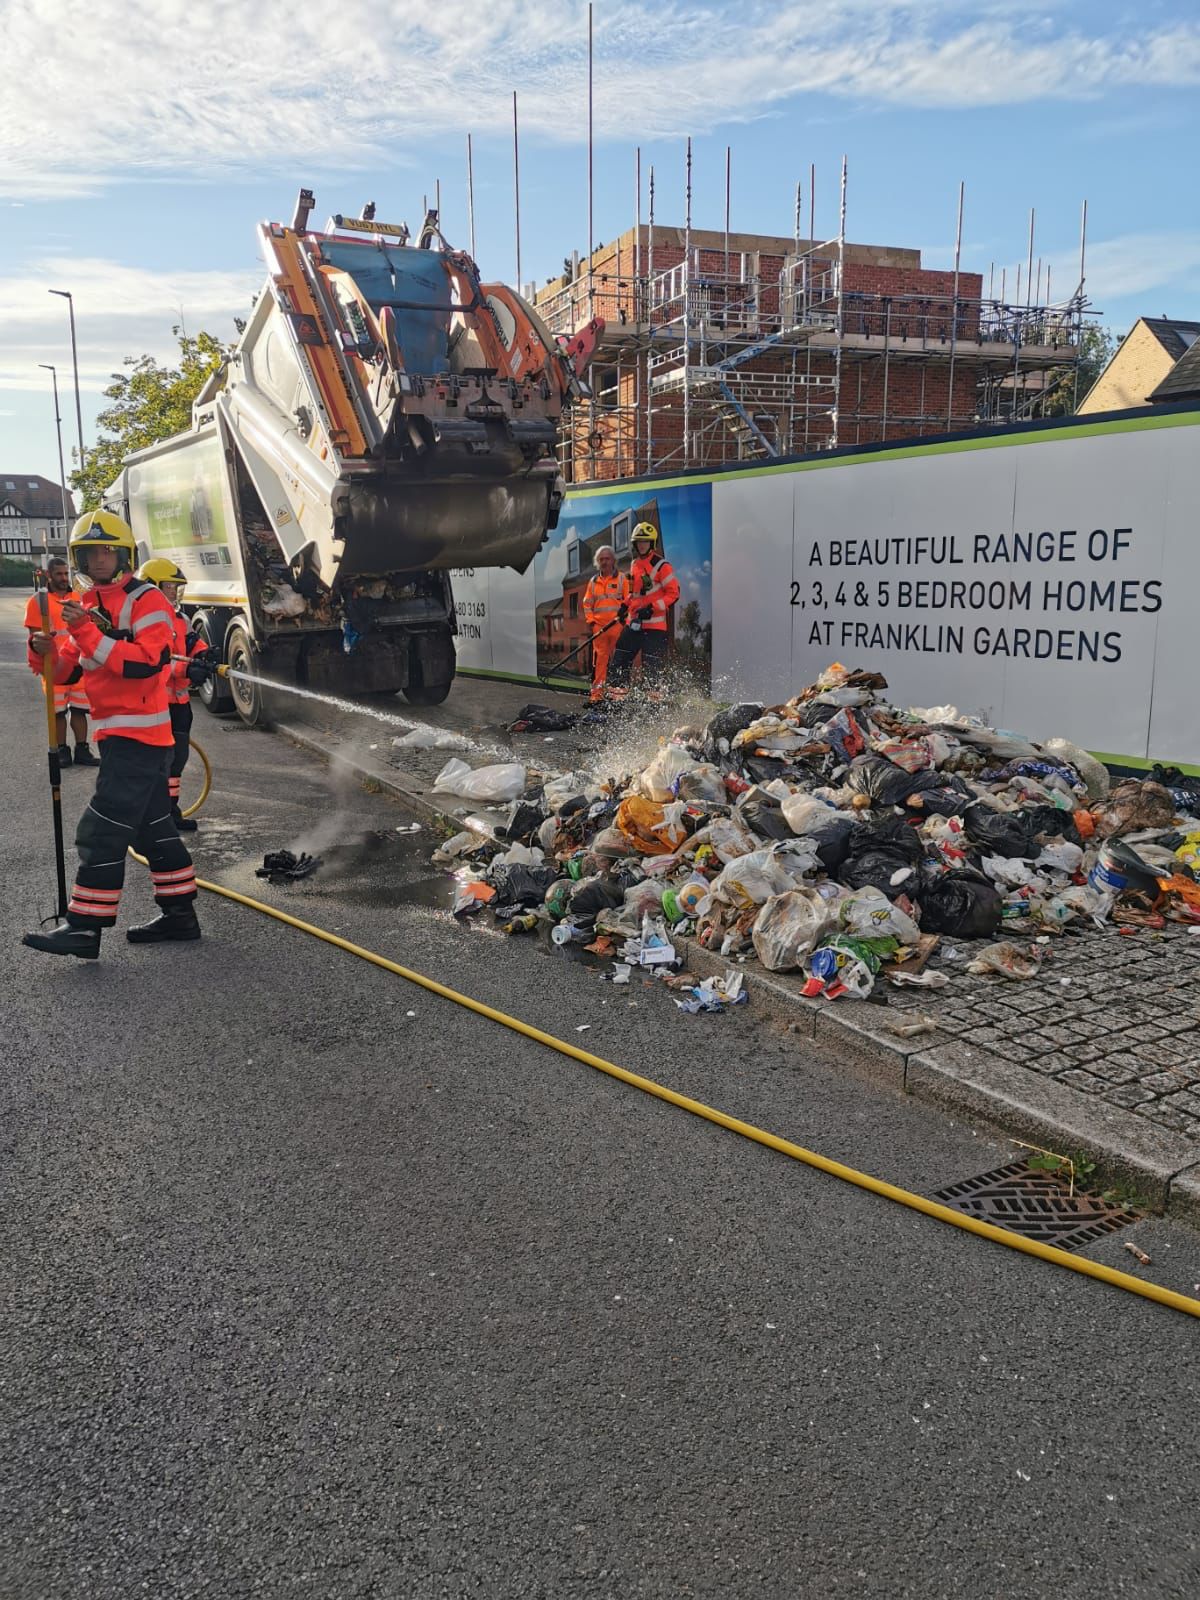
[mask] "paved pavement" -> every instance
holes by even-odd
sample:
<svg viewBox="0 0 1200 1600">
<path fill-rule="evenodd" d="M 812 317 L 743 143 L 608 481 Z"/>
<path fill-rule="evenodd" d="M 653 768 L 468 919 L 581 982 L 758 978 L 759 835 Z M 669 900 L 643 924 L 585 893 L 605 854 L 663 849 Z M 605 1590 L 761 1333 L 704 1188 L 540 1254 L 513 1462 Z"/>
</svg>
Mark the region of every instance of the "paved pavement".
<svg viewBox="0 0 1200 1600">
<path fill-rule="evenodd" d="M 6 896 L 0 967 L 7 1023 L 0 1123 L 0 1430 L 0 1592 L 9 1600 L 174 1597 L 745 1596 L 1189 1596 L 1196 1594 L 1193 1320 L 944 1228 L 729 1136 L 256 914 L 206 895 L 201 945 L 147 951 L 109 937 L 100 964 L 53 963 L 15 943 L 52 894 L 39 708 L 14 664 L 13 601 L 0 596 L 0 868 Z M 272 901 L 542 1025 L 648 1074 L 839 1158 L 926 1192 L 1007 1158 L 1004 1145 L 822 1057 L 763 1011 L 687 1019 L 653 986 L 619 997 L 587 968 L 455 925 L 400 812 L 280 739 L 200 718 L 218 781 L 195 852 L 203 874 Z M 1200 1237 L 1170 1220 L 1145 1220 L 1134 1231 L 1161 1281 L 1189 1292 L 1200 1277 Z M 252 874 L 265 849 L 319 848 L 327 865 L 305 884 L 270 888 Z M 147 886 L 134 868 L 122 921 L 151 909 Z M 82 805 L 88 774 L 67 774 L 69 810 Z M 1091 1253 L 1130 1266 L 1116 1234 Z"/>
</svg>

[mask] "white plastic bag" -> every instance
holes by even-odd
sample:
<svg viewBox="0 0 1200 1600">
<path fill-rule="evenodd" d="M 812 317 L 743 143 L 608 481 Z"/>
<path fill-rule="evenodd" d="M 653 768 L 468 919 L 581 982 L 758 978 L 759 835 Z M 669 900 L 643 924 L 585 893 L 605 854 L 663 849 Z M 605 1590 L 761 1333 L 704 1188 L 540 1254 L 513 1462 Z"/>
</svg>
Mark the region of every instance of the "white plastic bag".
<svg viewBox="0 0 1200 1600">
<path fill-rule="evenodd" d="M 669 744 L 662 747 L 636 781 L 636 790 L 645 797 L 660 802 L 666 802 L 675 798 L 674 784 L 685 773 L 697 771 L 700 766 L 683 747 Z"/>
<path fill-rule="evenodd" d="M 1062 762 L 1076 769 L 1086 788 L 1089 800 L 1094 801 L 1106 800 L 1111 790 L 1111 777 L 1106 767 L 1093 756 L 1068 740 L 1058 737 L 1046 740 L 1043 749 L 1049 759 Z"/>
<path fill-rule="evenodd" d="M 905 946 L 919 943 L 920 934 L 916 923 L 877 888 L 870 886 L 854 890 L 838 906 L 838 922 L 841 930 L 853 936 L 867 939 L 893 937 Z"/>
<path fill-rule="evenodd" d="M 748 828 L 742 819 L 735 813 L 729 817 L 714 817 L 707 825 L 692 836 L 689 842 L 689 850 L 709 842 L 721 862 L 728 863 L 759 848 L 761 841 Z"/>
<path fill-rule="evenodd" d="M 393 746 L 405 749 L 452 749 L 463 750 L 471 748 L 471 741 L 463 735 L 444 729 L 429 727 L 414 727 L 407 734 L 392 739 Z"/>
<path fill-rule="evenodd" d="M 307 601 L 287 583 L 280 583 L 264 585 L 260 592 L 260 604 L 265 614 L 292 618 L 302 615 L 308 610 Z"/>
<path fill-rule="evenodd" d="M 771 971 L 785 971 L 799 967 L 817 942 L 827 934 L 833 926 L 829 904 L 815 889 L 801 888 L 771 896 L 763 905 L 753 925 L 752 936 L 756 953 L 762 965 Z"/>
<path fill-rule="evenodd" d="M 789 866 L 796 867 L 795 857 L 790 862 L 775 849 L 760 849 L 739 857 L 725 866 L 713 881 L 711 891 L 714 898 L 744 909 L 764 902 L 773 895 L 779 895 L 799 886 L 804 870 L 789 870 Z"/>
<path fill-rule="evenodd" d="M 792 795 L 782 801 L 783 816 L 794 834 L 801 836 L 811 834 L 820 837 L 820 822 L 837 813 L 836 809 L 808 794 L 801 793 Z"/>
<path fill-rule="evenodd" d="M 594 781 L 587 772 L 569 772 L 546 783 L 543 792 L 546 805 L 554 812 L 568 800 L 580 795 L 591 796 L 595 788 Z"/>
<path fill-rule="evenodd" d="M 436 791 L 451 794 L 473 801 L 507 801 L 515 799 L 522 793 L 526 784 L 525 768 L 519 763 L 504 763 L 487 766 L 472 771 L 468 764 L 453 757 L 439 773 L 434 786 Z"/>
<path fill-rule="evenodd" d="M 1082 863 L 1084 853 L 1082 848 L 1062 838 L 1046 842 L 1035 862 L 1035 866 L 1043 866 L 1055 871 L 1072 875 L 1078 871 Z"/>
<path fill-rule="evenodd" d="M 1010 888 L 1018 888 L 1029 884 L 1034 875 L 1031 868 L 1022 860 L 1015 858 L 1005 858 L 998 855 L 990 855 L 982 858 L 981 866 L 986 875 L 996 884 Z"/>
</svg>

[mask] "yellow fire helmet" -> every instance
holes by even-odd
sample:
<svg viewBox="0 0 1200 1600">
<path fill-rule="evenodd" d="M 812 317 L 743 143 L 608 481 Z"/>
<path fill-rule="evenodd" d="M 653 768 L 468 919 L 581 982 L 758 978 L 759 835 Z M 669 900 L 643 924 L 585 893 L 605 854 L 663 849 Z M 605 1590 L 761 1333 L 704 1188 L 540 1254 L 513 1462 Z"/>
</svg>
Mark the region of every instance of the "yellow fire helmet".
<svg viewBox="0 0 1200 1600">
<path fill-rule="evenodd" d="M 136 543 L 132 530 L 123 519 L 103 509 L 96 509 L 85 513 L 76 521 L 69 539 L 68 550 L 71 563 L 78 573 L 87 577 L 88 547 L 106 547 L 115 549 L 119 555 L 118 570 L 132 570 L 137 556 Z"/>
<path fill-rule="evenodd" d="M 179 585 L 182 593 L 182 586 L 186 584 L 186 576 L 173 561 L 166 558 L 151 558 L 143 563 L 136 575 L 140 579 L 160 586 L 165 583 Z"/>
<path fill-rule="evenodd" d="M 631 536 L 631 544 L 635 544 L 639 541 L 646 541 L 657 547 L 659 539 L 658 529 L 651 523 L 643 521 L 634 526 Z"/>
</svg>

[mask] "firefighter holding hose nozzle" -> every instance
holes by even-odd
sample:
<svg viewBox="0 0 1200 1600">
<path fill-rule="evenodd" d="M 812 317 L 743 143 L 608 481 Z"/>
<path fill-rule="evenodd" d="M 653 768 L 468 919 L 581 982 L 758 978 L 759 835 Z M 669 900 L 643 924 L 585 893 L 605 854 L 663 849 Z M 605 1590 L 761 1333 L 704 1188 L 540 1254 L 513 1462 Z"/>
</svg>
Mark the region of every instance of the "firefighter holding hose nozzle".
<svg viewBox="0 0 1200 1600">
<path fill-rule="evenodd" d="M 667 662 L 670 608 L 679 598 L 680 588 L 672 567 L 659 548 L 659 530 L 651 523 L 644 521 L 634 527 L 631 538 L 634 557 L 629 575 L 630 599 L 618 614 L 625 625 L 614 650 L 609 671 L 610 693 L 619 698 L 627 694 L 633 663 L 640 654 L 643 683 L 652 699 L 660 698 L 660 687 Z"/>
</svg>

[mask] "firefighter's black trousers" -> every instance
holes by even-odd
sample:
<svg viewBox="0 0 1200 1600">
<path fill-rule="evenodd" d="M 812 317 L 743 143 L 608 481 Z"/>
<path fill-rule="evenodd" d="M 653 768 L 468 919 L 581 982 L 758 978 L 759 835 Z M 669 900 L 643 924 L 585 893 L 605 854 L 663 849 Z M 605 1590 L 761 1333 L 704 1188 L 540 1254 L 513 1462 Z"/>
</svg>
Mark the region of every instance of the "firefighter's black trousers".
<svg viewBox="0 0 1200 1600">
<path fill-rule="evenodd" d="M 190 752 L 190 734 L 193 718 L 191 705 L 185 702 L 171 704 L 169 708 L 174 739 L 174 745 L 168 780 L 169 797 L 173 806 L 178 807 L 181 790 L 181 776 L 187 764 Z"/>
<path fill-rule="evenodd" d="M 68 919 L 74 926 L 101 928 L 114 925 L 124 880 L 126 853 L 131 846 L 148 859 L 157 904 L 166 912 L 189 905 L 196 897 L 194 867 L 172 821 L 168 785 L 173 748 L 150 746 L 127 737 L 109 736 L 99 742 L 100 767 L 95 791 L 78 824 L 75 841 L 80 861 L 68 908 Z"/>
<path fill-rule="evenodd" d="M 622 688 L 628 687 L 632 666 L 640 652 L 642 662 L 642 680 L 644 687 L 653 688 L 661 681 L 667 664 L 668 654 L 668 632 L 664 629 L 635 629 L 625 626 L 615 645 L 608 672 L 608 685 Z"/>
</svg>

